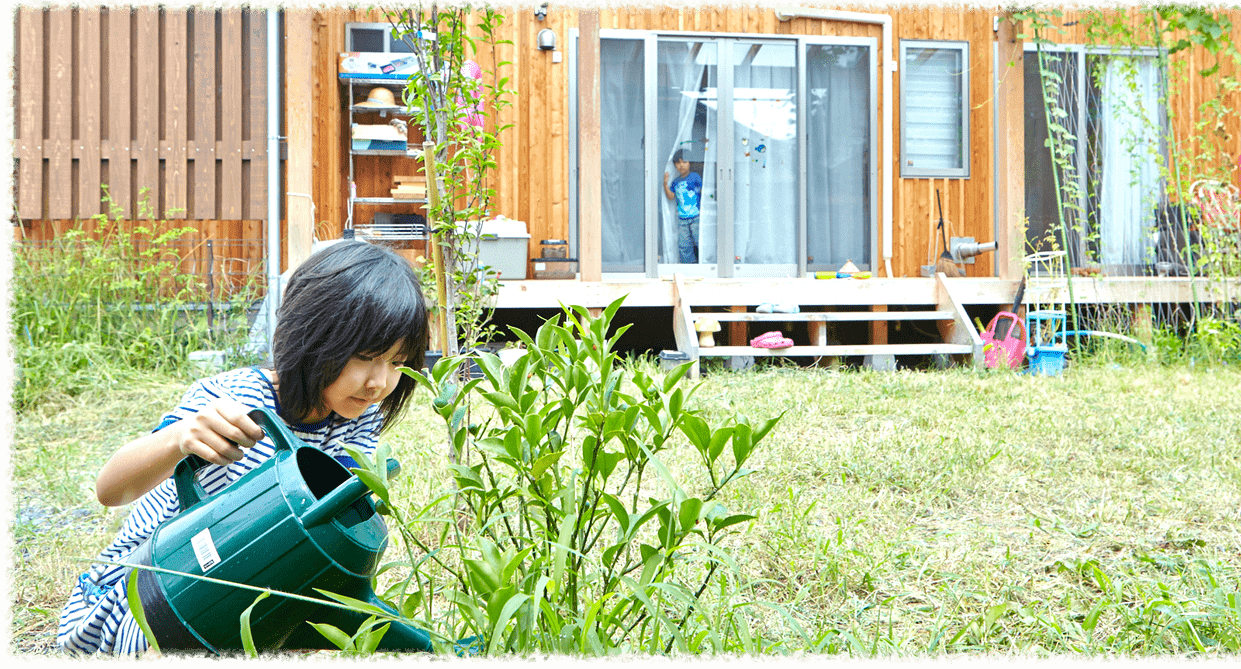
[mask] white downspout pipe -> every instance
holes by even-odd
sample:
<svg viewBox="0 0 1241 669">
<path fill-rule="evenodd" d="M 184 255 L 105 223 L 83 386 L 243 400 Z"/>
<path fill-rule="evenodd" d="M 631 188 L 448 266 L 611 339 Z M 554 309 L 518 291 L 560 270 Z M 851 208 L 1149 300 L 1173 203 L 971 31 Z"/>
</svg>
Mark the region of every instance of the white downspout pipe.
<svg viewBox="0 0 1241 669">
<path fill-rule="evenodd" d="M 272 351 L 277 309 L 281 298 L 280 281 L 281 247 L 280 230 L 281 203 L 280 158 L 279 141 L 281 100 L 279 74 L 279 55 L 281 50 L 279 41 L 278 10 L 270 8 L 267 12 L 267 159 L 267 247 L 266 256 L 267 278 L 267 311 L 266 318 L 268 351 Z"/>
<path fill-rule="evenodd" d="M 882 26 L 884 76 L 883 81 L 883 146 L 881 154 L 883 169 L 883 229 L 882 253 L 886 277 L 893 277 L 891 265 L 892 253 L 894 183 L 893 138 L 893 80 L 897 71 L 897 62 L 893 59 L 892 18 L 889 14 L 866 13 L 813 8 L 788 7 L 774 9 L 778 21 L 786 22 L 795 18 L 808 18 L 878 25 Z"/>
</svg>

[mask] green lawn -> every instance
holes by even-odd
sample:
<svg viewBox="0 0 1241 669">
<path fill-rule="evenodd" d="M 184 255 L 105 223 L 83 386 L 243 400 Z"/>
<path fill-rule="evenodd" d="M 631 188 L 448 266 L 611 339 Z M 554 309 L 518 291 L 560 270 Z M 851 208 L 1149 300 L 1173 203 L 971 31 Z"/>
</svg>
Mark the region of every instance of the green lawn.
<svg viewBox="0 0 1241 669">
<path fill-rule="evenodd" d="M 1236 651 L 1241 643 L 1241 370 L 1079 364 L 1054 378 L 963 370 L 881 373 L 772 368 L 706 375 L 693 405 L 717 420 L 737 411 L 759 420 L 788 411 L 747 465 L 758 471 L 725 492 L 722 503 L 759 516 L 731 541 L 739 567 L 727 582 L 764 604 L 751 607 L 752 630 L 774 654 L 801 650 L 887 656 L 993 651 L 1034 653 L 1153 654 Z M 113 535 L 125 511 L 103 509 L 93 498 L 94 475 L 108 453 L 150 427 L 179 397 L 187 381 L 153 377 L 149 382 L 58 400 L 17 416 L 12 454 L 13 558 L 13 653 L 44 653 L 53 648 L 57 616 L 76 576 Z M 449 484 L 442 427 L 423 393 L 418 405 L 389 438 L 405 469 L 396 495 L 419 503 Z M 670 470 L 690 463 L 688 444 L 669 457 Z"/>
</svg>

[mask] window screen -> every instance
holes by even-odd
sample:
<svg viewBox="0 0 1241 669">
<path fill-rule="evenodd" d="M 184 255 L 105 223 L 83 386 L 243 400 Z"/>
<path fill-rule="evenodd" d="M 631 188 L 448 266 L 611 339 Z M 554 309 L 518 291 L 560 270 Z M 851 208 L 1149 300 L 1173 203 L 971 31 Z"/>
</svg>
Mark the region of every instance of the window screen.
<svg viewBox="0 0 1241 669">
<path fill-rule="evenodd" d="M 968 42 L 954 42 L 901 40 L 901 177 L 969 177 L 968 116 Z"/>
</svg>

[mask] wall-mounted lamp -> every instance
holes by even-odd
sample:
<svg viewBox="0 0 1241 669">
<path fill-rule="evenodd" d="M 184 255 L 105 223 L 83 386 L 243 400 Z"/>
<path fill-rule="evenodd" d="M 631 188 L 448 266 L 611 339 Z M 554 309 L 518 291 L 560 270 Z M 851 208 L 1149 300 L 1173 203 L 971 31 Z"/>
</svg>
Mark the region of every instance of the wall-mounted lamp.
<svg viewBox="0 0 1241 669">
<path fill-rule="evenodd" d="M 556 47 L 556 36 L 553 30 L 546 28 L 539 31 L 537 35 L 537 45 L 540 50 L 554 50 Z"/>
<path fill-rule="evenodd" d="M 534 13 L 537 20 L 542 21 L 546 18 L 548 7 L 548 3 L 544 1 L 540 6 L 536 8 Z"/>
</svg>

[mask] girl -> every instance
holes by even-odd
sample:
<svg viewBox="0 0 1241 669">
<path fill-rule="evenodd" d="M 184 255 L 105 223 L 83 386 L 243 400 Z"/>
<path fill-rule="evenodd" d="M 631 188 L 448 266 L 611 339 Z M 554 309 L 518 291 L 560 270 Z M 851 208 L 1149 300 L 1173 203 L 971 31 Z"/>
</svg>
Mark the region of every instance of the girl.
<svg viewBox="0 0 1241 669">
<path fill-rule="evenodd" d="M 345 444 L 371 454 L 377 446 L 377 437 L 400 417 L 415 383 L 398 370 L 399 366 L 421 369 L 427 336 L 426 308 L 418 280 L 409 262 L 387 249 L 359 241 L 338 243 L 314 254 L 291 275 L 280 310 L 273 343 L 272 369 L 240 368 L 192 384 L 179 405 L 164 417 L 153 432 L 121 447 L 98 473 L 96 491 L 99 502 L 111 507 L 138 501 L 112 544 L 100 554 L 100 560 L 123 561 L 164 521 L 178 513 L 179 501 L 171 474 L 181 458 L 193 453 L 212 463 L 198 475 L 207 494 L 215 494 L 274 454 L 274 445 L 247 415 L 251 408 L 266 407 L 279 415 L 299 438 L 333 456 L 347 466 L 357 466 L 344 449 Z M 149 645 L 130 612 L 125 594 L 127 567 L 99 563 L 81 576 L 61 614 L 57 642 L 71 652 L 139 653 Z"/>
</svg>

